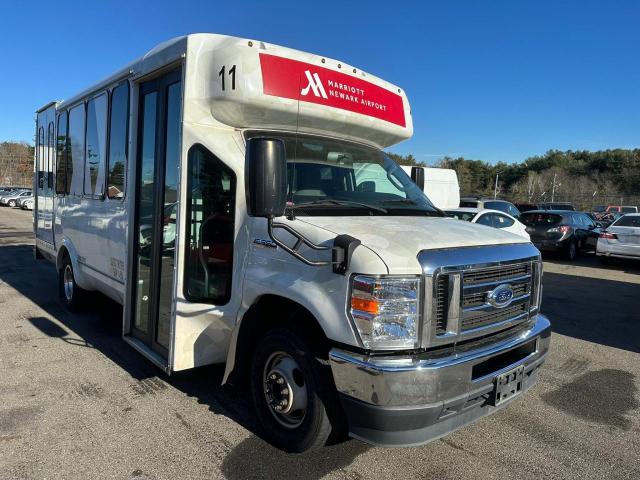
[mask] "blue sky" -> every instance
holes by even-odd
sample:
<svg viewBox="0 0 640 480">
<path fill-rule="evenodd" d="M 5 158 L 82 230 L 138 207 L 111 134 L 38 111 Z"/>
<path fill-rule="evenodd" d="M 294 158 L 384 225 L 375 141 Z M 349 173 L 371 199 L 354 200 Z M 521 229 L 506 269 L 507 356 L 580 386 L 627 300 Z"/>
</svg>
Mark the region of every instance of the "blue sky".
<svg viewBox="0 0 640 480">
<path fill-rule="evenodd" d="M 259 1 L 168 1 L 58 2 L 6 2 L 2 8 L 0 98 L 0 140 L 32 140 L 34 110 L 52 99 L 65 99 L 104 77 L 165 39 L 191 32 L 216 32 L 267 41 L 343 60 L 403 87 L 411 100 L 415 130 L 414 138 L 390 149 L 432 163 L 442 155 L 511 162 L 552 149 L 595 149 L 640 147 L 640 1 L 498 1 L 340 2 L 305 0 L 275 2 Z"/>
</svg>

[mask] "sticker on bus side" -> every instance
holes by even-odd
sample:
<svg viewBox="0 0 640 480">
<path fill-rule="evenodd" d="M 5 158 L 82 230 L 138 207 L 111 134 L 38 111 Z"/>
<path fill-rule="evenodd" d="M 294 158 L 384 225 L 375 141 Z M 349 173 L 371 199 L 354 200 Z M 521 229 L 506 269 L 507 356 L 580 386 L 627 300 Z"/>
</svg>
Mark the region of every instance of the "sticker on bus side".
<svg viewBox="0 0 640 480">
<path fill-rule="evenodd" d="M 384 88 L 361 79 L 322 67 L 282 57 L 260 53 L 260 61 L 262 74 L 264 94 L 319 104 L 342 109 L 381 119 L 406 128 L 403 100 L 401 96 Z"/>
</svg>

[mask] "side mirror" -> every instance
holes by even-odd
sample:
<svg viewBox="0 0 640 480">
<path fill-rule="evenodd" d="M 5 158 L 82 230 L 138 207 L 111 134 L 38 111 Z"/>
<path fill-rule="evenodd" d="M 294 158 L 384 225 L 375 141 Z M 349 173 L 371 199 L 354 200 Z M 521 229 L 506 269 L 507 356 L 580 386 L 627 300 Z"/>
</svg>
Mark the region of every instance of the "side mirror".
<svg viewBox="0 0 640 480">
<path fill-rule="evenodd" d="M 287 177 L 286 154 L 284 142 L 279 139 L 260 137 L 248 139 L 246 150 L 245 164 L 245 171 L 248 212 L 250 216 L 271 218 L 283 215 L 286 206 L 287 188 Z"/>
<path fill-rule="evenodd" d="M 416 185 L 420 188 L 420 190 L 424 191 L 425 178 L 424 177 L 424 169 L 420 167 L 412 167 L 411 172 L 411 178 Z"/>
</svg>

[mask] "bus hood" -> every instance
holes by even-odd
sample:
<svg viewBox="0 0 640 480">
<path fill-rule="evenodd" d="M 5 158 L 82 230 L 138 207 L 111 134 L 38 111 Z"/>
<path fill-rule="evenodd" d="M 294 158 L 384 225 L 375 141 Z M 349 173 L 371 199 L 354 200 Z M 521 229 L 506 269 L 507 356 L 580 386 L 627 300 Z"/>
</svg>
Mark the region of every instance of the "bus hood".
<svg viewBox="0 0 640 480">
<path fill-rule="evenodd" d="M 332 217 L 297 217 L 295 221 L 300 221 L 336 234 L 348 234 L 360 240 L 362 244 L 376 253 L 385 262 L 390 274 L 420 274 L 421 270 L 417 257 L 418 253 L 424 250 L 521 243 L 529 243 L 524 238 L 498 229 L 450 218 L 434 217 L 410 217 L 404 216 L 392 217 L 368 216 Z"/>
</svg>

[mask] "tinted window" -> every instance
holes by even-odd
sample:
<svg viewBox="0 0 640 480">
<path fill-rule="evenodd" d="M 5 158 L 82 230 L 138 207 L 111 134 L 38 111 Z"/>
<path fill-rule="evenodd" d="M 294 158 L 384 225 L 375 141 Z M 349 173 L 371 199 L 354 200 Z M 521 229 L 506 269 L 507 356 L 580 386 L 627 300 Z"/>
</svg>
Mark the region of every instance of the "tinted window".
<svg viewBox="0 0 640 480">
<path fill-rule="evenodd" d="M 461 200 L 463 201 L 460 201 L 460 207 L 465 208 L 478 208 L 478 201 L 465 200 Z"/>
<path fill-rule="evenodd" d="M 621 227 L 633 227 L 640 228 L 640 216 L 635 216 L 625 215 L 612 224 L 612 226 Z"/>
<path fill-rule="evenodd" d="M 69 168 L 67 172 L 68 192 L 74 195 L 81 195 L 83 191 L 83 183 L 84 163 L 85 109 L 83 103 L 71 109 L 69 116 L 69 123 L 68 134 L 70 147 L 68 151 L 68 158 L 67 160 Z"/>
<path fill-rule="evenodd" d="M 526 225 L 530 226 L 545 225 L 554 225 L 559 223 L 563 220 L 561 215 L 545 213 L 534 213 L 526 212 L 521 215 L 519 220 Z"/>
<path fill-rule="evenodd" d="M 488 213 L 490 214 L 484 214 L 479 217 L 476 221 L 476 223 L 483 225 L 489 226 L 493 226 L 493 214 Z"/>
<path fill-rule="evenodd" d="M 109 167 L 107 183 L 107 194 L 109 198 L 123 198 L 125 189 L 125 181 L 127 158 L 128 136 L 129 92 L 129 85 L 126 83 L 115 88 L 112 93 L 111 98 L 109 145 L 109 159 L 108 163 Z"/>
<path fill-rule="evenodd" d="M 497 214 L 494 214 L 494 226 L 497 228 L 506 228 L 510 227 L 514 224 L 514 220 L 506 216 Z"/>
<path fill-rule="evenodd" d="M 228 303 L 231 290 L 233 253 L 236 180 L 232 171 L 212 154 L 199 145 L 191 148 L 188 158 L 188 190 L 186 248 L 184 282 L 184 293 L 187 300 L 211 303 L 219 305 Z"/>
<path fill-rule="evenodd" d="M 486 201 L 484 204 L 484 208 L 496 210 L 504 212 L 509 214 L 517 218 L 520 214 L 519 210 L 512 204 L 508 202 L 502 201 Z"/>
<path fill-rule="evenodd" d="M 58 117 L 58 132 L 56 144 L 57 158 L 56 181 L 56 194 L 63 194 L 68 193 L 67 178 L 67 128 L 67 112 L 62 112 Z"/>
<path fill-rule="evenodd" d="M 594 208 L 594 212 L 598 213 L 606 211 L 606 206 L 597 206 Z"/>
<path fill-rule="evenodd" d="M 106 152 L 106 125 L 107 103 L 107 95 L 103 93 L 89 101 L 87 105 L 86 150 L 85 157 L 84 193 L 91 196 L 98 197 L 104 193 L 104 179 Z"/>
<path fill-rule="evenodd" d="M 637 211 L 637 207 L 621 207 L 622 214 L 623 213 L 636 213 Z"/>
<path fill-rule="evenodd" d="M 44 148 L 45 138 L 44 127 L 39 127 L 38 133 L 37 146 L 36 144 L 38 162 L 37 163 L 37 184 L 36 189 L 41 190 L 45 188 L 45 181 L 46 177 L 44 173 L 46 169 L 45 165 L 45 161 Z"/>
</svg>

